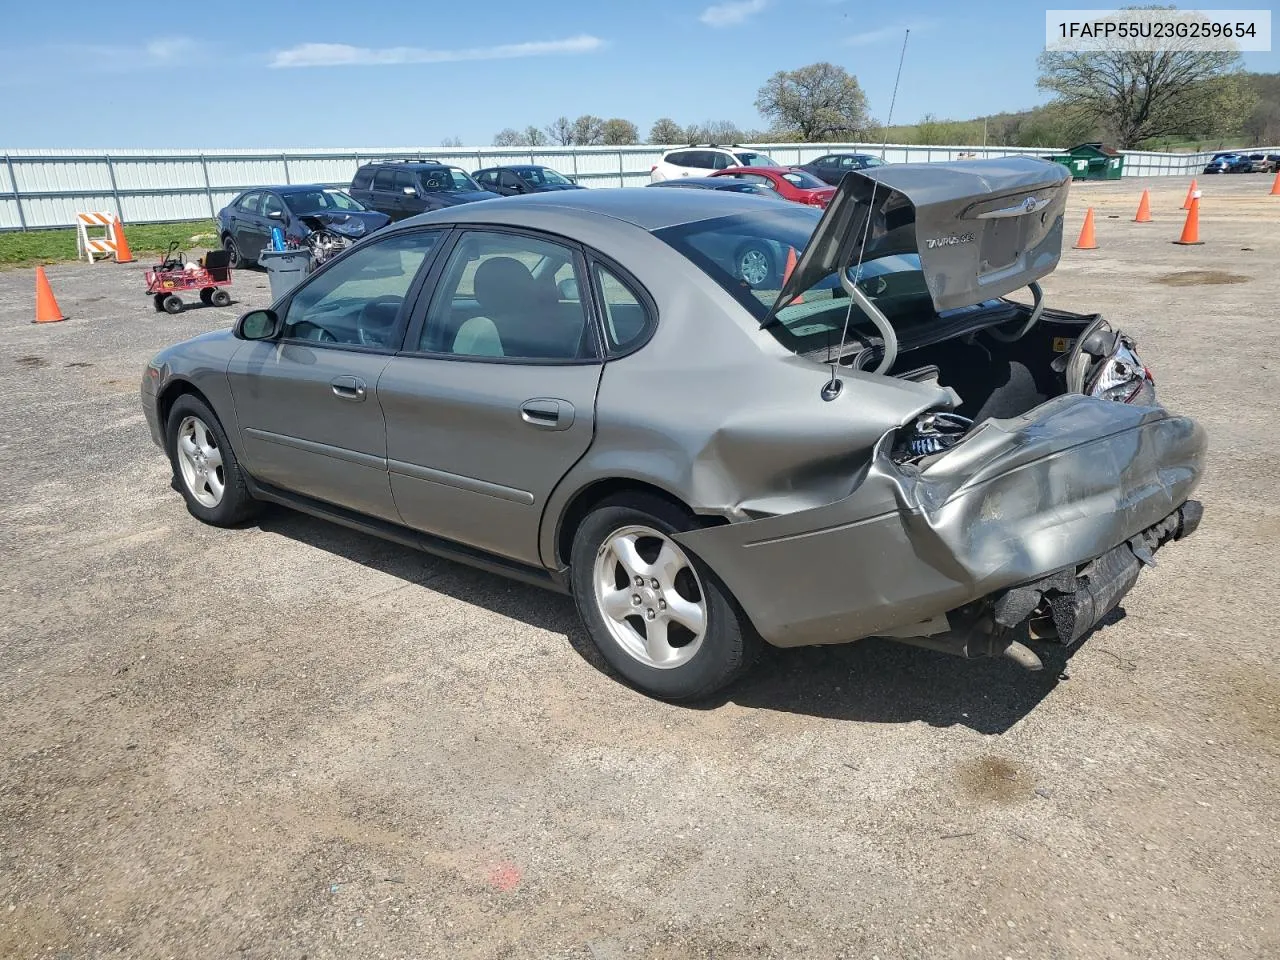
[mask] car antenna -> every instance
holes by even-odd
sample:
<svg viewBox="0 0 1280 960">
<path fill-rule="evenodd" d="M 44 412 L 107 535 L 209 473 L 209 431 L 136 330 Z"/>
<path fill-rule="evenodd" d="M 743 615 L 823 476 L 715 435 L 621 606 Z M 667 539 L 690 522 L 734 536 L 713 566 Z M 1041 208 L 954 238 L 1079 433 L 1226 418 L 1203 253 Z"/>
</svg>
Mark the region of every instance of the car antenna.
<svg viewBox="0 0 1280 960">
<path fill-rule="evenodd" d="M 851 294 L 842 332 L 839 348 L 831 362 L 831 378 L 821 389 L 822 399 L 829 401 L 834 400 L 841 392 L 843 384 L 837 375 L 839 363 L 843 353 L 856 297 Z M 904 36 L 890 106 L 886 120 L 881 152 L 881 160 L 885 157 L 893 113 L 900 81 L 910 31 L 908 27 L 904 32 Z M 873 179 L 871 195 L 867 207 L 867 216 L 864 223 L 858 258 L 855 268 L 855 275 L 851 285 L 853 292 L 857 292 L 857 284 L 861 272 L 867 239 L 869 234 L 878 181 Z M 842 276 L 842 286 L 846 285 Z M 843 272 L 847 274 L 847 268 Z"/>
</svg>

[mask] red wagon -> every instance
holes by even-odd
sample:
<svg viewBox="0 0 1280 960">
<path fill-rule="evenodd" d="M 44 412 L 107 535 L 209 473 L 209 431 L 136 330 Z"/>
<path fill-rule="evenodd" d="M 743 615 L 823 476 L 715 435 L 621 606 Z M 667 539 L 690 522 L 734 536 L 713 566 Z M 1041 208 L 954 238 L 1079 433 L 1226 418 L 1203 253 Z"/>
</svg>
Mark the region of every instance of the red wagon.
<svg viewBox="0 0 1280 960">
<path fill-rule="evenodd" d="M 184 308 L 184 302 L 178 294 L 183 291 L 198 290 L 201 302 L 210 306 L 222 307 L 231 304 L 231 296 L 225 288 L 231 285 L 232 272 L 229 252 L 222 250 L 209 251 L 196 268 L 190 270 L 176 254 L 178 243 L 172 243 L 162 263 L 144 273 L 148 292 L 153 298 L 156 311 L 177 314 Z"/>
</svg>

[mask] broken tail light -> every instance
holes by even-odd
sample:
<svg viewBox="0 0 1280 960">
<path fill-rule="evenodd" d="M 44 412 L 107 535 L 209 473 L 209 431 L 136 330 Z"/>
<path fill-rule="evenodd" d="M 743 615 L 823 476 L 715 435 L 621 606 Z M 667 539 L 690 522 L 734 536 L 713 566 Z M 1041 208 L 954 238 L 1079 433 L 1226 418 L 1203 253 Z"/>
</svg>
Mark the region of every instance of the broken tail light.
<svg viewBox="0 0 1280 960">
<path fill-rule="evenodd" d="M 1134 342 L 1121 332 L 1116 335 L 1112 349 L 1098 364 L 1086 388 L 1086 393 L 1091 396 L 1126 403 L 1150 404 L 1154 402 L 1154 382 L 1150 371 L 1137 355 Z"/>
</svg>

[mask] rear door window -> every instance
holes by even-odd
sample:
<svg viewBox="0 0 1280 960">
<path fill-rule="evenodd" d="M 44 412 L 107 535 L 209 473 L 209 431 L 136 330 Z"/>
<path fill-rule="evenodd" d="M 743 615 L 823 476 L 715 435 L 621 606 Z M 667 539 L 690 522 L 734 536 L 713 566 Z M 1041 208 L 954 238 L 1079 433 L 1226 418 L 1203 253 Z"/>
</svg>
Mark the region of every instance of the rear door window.
<svg viewBox="0 0 1280 960">
<path fill-rule="evenodd" d="M 374 180 L 374 190 L 393 192 L 395 188 L 396 171 L 387 168 L 377 170 Z"/>
</svg>

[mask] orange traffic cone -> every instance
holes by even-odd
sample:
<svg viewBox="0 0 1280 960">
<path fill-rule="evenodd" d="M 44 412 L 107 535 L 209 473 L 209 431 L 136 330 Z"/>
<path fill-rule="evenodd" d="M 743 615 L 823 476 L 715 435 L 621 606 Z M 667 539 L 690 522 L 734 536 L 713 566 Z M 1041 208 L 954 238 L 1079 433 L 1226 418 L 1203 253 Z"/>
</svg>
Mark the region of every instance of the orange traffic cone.
<svg viewBox="0 0 1280 960">
<path fill-rule="evenodd" d="M 59 322 L 66 319 L 60 310 L 43 267 L 38 266 L 36 270 L 35 311 L 34 323 L 44 323 Z"/>
<path fill-rule="evenodd" d="M 1277 172 L 1277 175 L 1274 181 L 1269 195 L 1274 196 L 1280 196 L 1280 172 Z"/>
<path fill-rule="evenodd" d="M 115 257 L 117 263 L 129 263 L 134 261 L 120 218 L 116 217 L 113 223 L 113 231 L 116 244 Z"/>
<path fill-rule="evenodd" d="M 795 268 L 797 261 L 797 255 L 794 247 L 789 247 L 788 255 L 784 271 L 783 284 L 785 286 Z M 798 296 L 790 303 L 797 304 L 802 304 L 804 301 L 802 296 Z"/>
<path fill-rule="evenodd" d="M 1149 190 L 1144 189 L 1141 197 L 1139 206 L 1133 222 L 1143 223 L 1152 222 L 1153 219 L 1150 210 L 1150 203 Z"/>
<path fill-rule="evenodd" d="M 1197 192 L 1197 181 L 1194 177 L 1190 185 L 1185 199 L 1181 209 L 1186 210 L 1190 209 L 1194 194 Z"/>
<path fill-rule="evenodd" d="M 1077 243 L 1074 245 L 1076 249 L 1097 249 L 1098 245 L 1096 241 L 1094 219 L 1094 209 L 1089 206 Z"/>
<path fill-rule="evenodd" d="M 1200 198 L 1198 190 L 1191 200 L 1191 206 L 1186 218 L 1180 239 L 1173 242 L 1182 245 L 1200 245 L 1204 242 L 1199 239 L 1198 232 L 1199 206 Z"/>
</svg>

